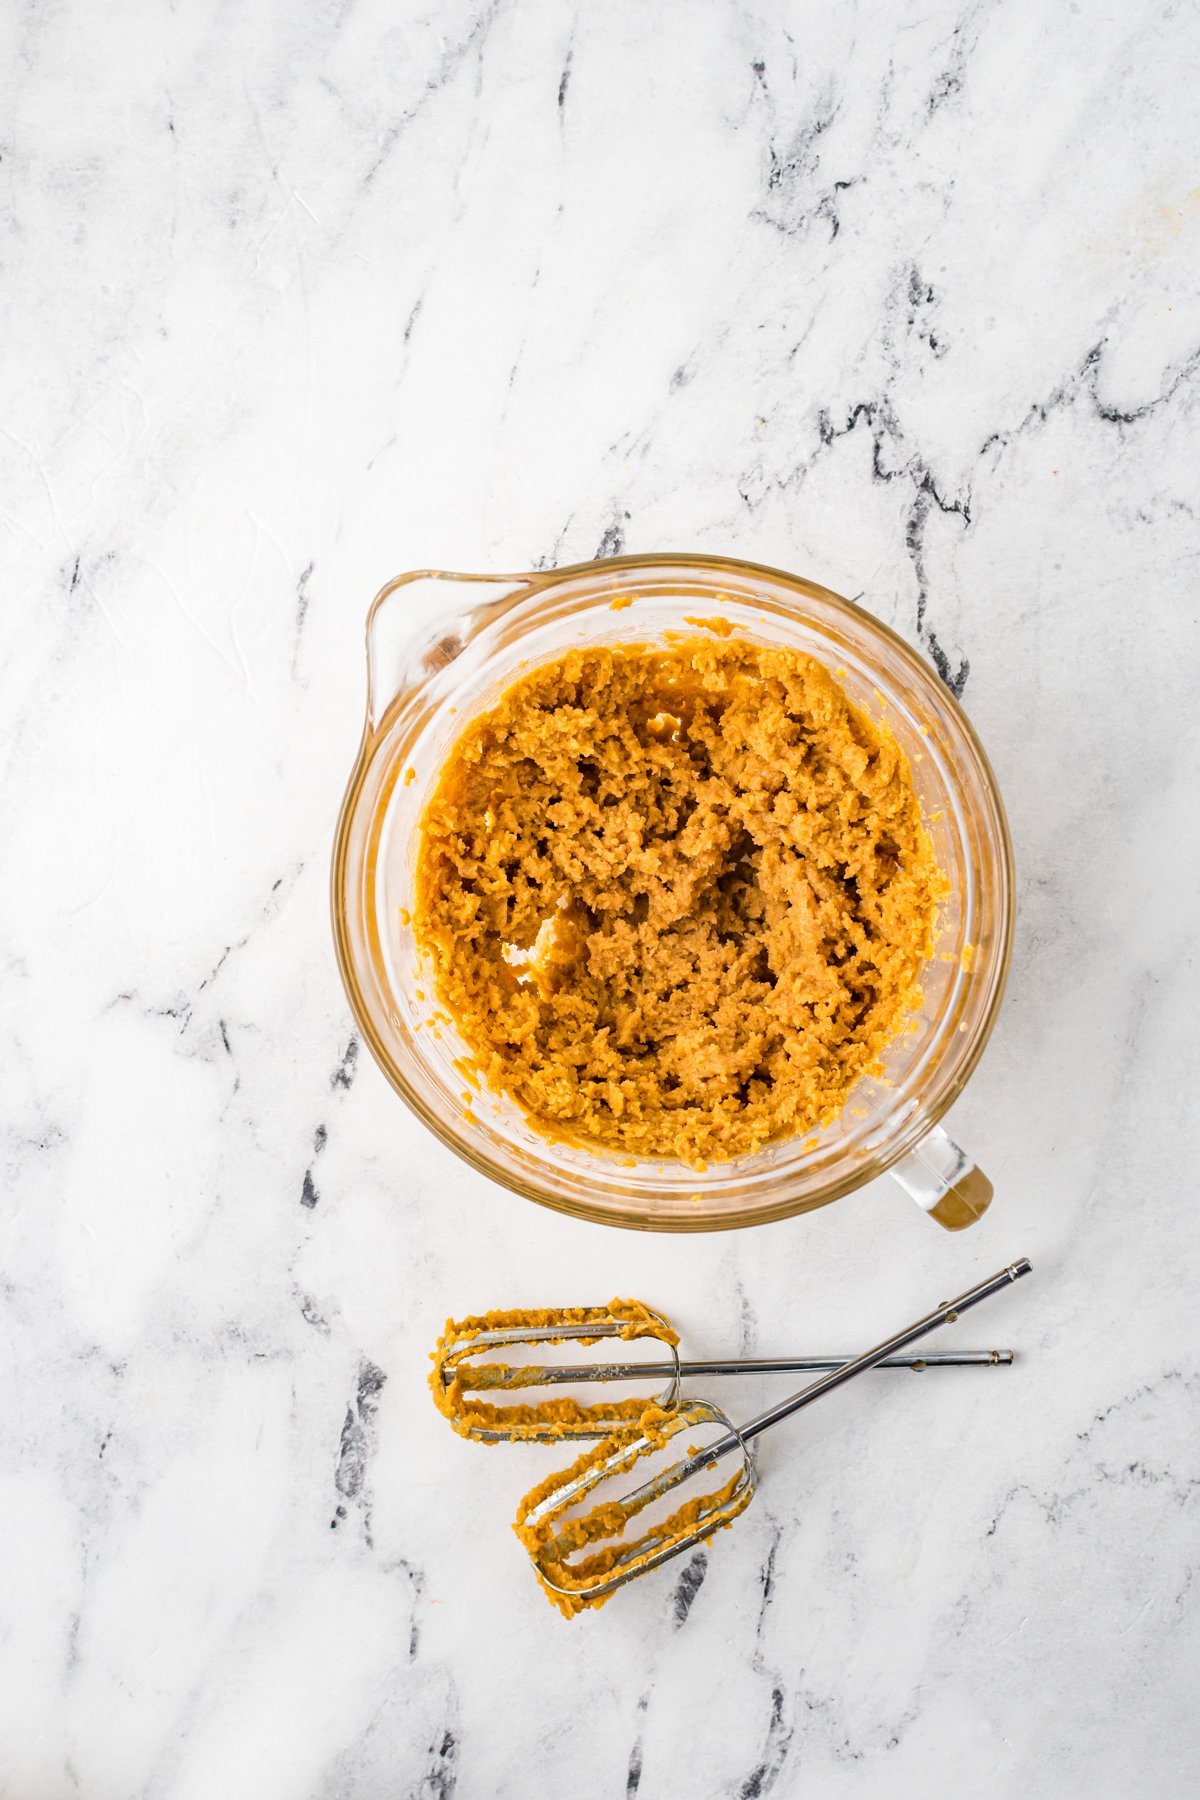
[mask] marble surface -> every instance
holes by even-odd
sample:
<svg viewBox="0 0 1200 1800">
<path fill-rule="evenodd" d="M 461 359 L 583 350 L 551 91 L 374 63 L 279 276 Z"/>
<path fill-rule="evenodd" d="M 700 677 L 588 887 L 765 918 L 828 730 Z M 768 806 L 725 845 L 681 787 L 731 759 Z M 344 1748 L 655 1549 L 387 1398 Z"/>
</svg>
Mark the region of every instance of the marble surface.
<svg viewBox="0 0 1200 1800">
<path fill-rule="evenodd" d="M 925 1796 L 1176 1800 L 1196 1792 L 1200 1652 L 1195 963 L 1198 707 L 1196 9 L 1180 4 L 604 4 L 462 0 L 150 7 L 16 0 L 3 14 L 3 754 L 3 1401 L 0 1407 L 0 1792 L 6 1800 L 486 1800 Z M 421 1131 L 359 1048 L 332 961 L 325 896 L 331 827 L 361 725 L 366 602 L 399 569 L 538 566 L 626 549 L 723 549 L 811 574 L 866 604 L 920 646 L 961 696 L 997 764 L 1018 846 L 1021 916 L 1012 987 L 995 1040 L 950 1122 L 997 1181 L 992 1213 L 964 1238 L 942 1236 L 887 1180 L 820 1214 L 769 1229 L 675 1242 L 570 1224 L 487 1185 Z M 670 1312 L 697 1353 L 857 1347 L 1022 1253 L 1036 1271 L 958 1337 L 1019 1347 L 1012 1371 L 867 1378 L 763 1444 L 761 1496 L 733 1534 L 573 1625 L 546 1607 L 507 1525 L 537 1453 L 477 1450 L 447 1433 L 425 1395 L 426 1354 L 448 1312 L 635 1293 Z"/>
</svg>

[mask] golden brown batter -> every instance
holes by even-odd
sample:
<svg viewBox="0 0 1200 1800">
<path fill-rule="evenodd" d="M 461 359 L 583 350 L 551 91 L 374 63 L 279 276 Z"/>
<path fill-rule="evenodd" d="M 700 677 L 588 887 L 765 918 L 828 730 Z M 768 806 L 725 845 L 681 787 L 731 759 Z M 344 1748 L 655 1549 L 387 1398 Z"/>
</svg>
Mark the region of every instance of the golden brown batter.
<svg viewBox="0 0 1200 1800">
<path fill-rule="evenodd" d="M 457 1321 L 449 1319 L 432 1358 L 434 1366 L 429 1378 L 435 1404 L 459 1434 L 467 1437 L 495 1430 L 530 1442 L 590 1434 L 596 1429 L 636 1429 L 647 1408 L 655 1404 L 644 1396 L 606 1400 L 599 1406 L 585 1406 L 567 1395 L 532 1404 L 494 1405 L 477 1397 L 480 1392 L 523 1387 L 529 1371 L 520 1366 L 469 1361 L 469 1348 L 481 1333 L 515 1329 L 526 1330 L 621 1321 L 615 1342 L 652 1337 L 667 1346 L 678 1344 L 678 1333 L 639 1301 L 615 1298 L 606 1308 L 494 1311 Z M 544 1344 L 571 1343 L 574 1349 L 613 1339 L 606 1333 L 593 1337 L 545 1336 Z"/>
<path fill-rule="evenodd" d="M 633 1540 L 623 1541 L 627 1526 L 655 1497 L 632 1498 L 652 1473 L 648 1467 L 638 1468 L 640 1440 L 627 1447 L 614 1436 L 594 1446 L 567 1469 L 547 1476 L 522 1499 L 513 1528 L 532 1560 L 536 1574 L 550 1603 L 567 1618 L 603 1606 L 611 1595 L 596 1595 L 588 1591 L 620 1565 L 623 1571 L 640 1573 L 665 1540 L 678 1541 L 696 1529 L 703 1511 L 711 1528 L 702 1540 L 707 1543 L 717 1530 L 729 1527 L 753 1498 L 753 1486 L 738 1487 L 743 1471 L 739 1466 L 720 1488 L 706 1494 L 696 1493 L 657 1525 L 638 1551 Z M 528 1516 L 549 1497 L 603 1464 L 608 1477 L 629 1473 L 629 1497 L 603 1500 L 568 1519 L 569 1506 L 557 1506 L 533 1525 Z M 661 1427 L 671 1416 L 649 1407 L 641 1418 L 641 1435 L 652 1447 L 663 1448 L 668 1440 Z M 573 1563 L 569 1558 L 595 1544 L 603 1546 Z"/>
<path fill-rule="evenodd" d="M 914 1003 L 920 966 L 931 952 L 934 909 L 943 890 L 903 753 L 888 730 L 853 707 L 826 668 L 797 651 L 695 636 L 663 650 L 637 645 L 576 650 L 526 673 L 460 735 L 423 815 L 414 928 L 439 992 L 489 1084 L 513 1097 L 543 1132 L 630 1154 L 676 1157 L 694 1165 L 743 1153 L 835 1118 L 857 1078 L 872 1070 Z"/>
</svg>

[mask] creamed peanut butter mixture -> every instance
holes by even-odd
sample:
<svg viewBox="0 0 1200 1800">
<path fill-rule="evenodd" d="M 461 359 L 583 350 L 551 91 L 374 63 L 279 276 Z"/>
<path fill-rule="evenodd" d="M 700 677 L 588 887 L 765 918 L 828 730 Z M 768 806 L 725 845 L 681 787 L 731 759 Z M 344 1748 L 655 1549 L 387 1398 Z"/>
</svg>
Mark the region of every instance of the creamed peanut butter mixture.
<svg viewBox="0 0 1200 1800">
<path fill-rule="evenodd" d="M 943 890 L 904 755 L 889 731 L 853 707 L 827 669 L 798 651 L 696 634 L 664 648 L 634 645 L 574 650 L 526 672 L 459 736 L 422 818 L 414 928 L 439 992 L 487 1083 L 515 1099 L 541 1132 L 634 1156 L 664 1156 L 700 1166 L 815 1127 L 837 1116 L 856 1080 L 873 1069 L 916 1001 L 920 966 L 931 953 L 934 913 Z"/>
</svg>

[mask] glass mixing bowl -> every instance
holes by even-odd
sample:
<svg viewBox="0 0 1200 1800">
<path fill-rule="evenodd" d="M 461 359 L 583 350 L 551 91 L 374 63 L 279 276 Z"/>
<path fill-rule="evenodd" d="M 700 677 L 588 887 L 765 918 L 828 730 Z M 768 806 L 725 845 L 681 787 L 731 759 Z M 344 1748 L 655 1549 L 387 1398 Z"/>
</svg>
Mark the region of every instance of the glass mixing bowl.
<svg viewBox="0 0 1200 1800">
<path fill-rule="evenodd" d="M 368 700 L 365 733 L 338 822 L 332 870 L 333 925 L 340 971 L 363 1037 L 392 1085 L 433 1132 L 475 1168 L 530 1199 L 591 1221 L 642 1229 L 703 1230 L 749 1226 L 826 1205 L 888 1169 L 936 1221 L 952 1230 L 973 1223 L 991 1199 L 991 1184 L 938 1125 L 980 1058 L 1002 999 L 1013 930 L 1014 878 L 1011 844 L 995 778 L 968 719 L 931 668 L 891 630 L 837 594 L 795 575 L 727 558 L 662 554 L 621 558 L 524 575 L 493 577 L 418 570 L 389 581 L 373 602 L 367 620 Z M 950 894 L 939 916 L 935 954 L 924 972 L 921 1009 L 887 1051 L 882 1077 L 860 1081 L 840 1117 L 820 1130 L 698 1172 L 678 1162 L 627 1156 L 545 1140 L 507 1097 L 487 1092 L 463 1101 L 465 1046 L 439 1011 L 431 979 L 422 973 L 410 923 L 421 812 L 451 743 L 473 713 L 488 707 L 523 667 L 582 644 L 657 643 L 692 617 L 719 615 L 740 628 L 739 637 L 806 651 L 835 671 L 850 699 L 869 716 L 885 719 L 909 757 L 915 786 Z"/>
</svg>

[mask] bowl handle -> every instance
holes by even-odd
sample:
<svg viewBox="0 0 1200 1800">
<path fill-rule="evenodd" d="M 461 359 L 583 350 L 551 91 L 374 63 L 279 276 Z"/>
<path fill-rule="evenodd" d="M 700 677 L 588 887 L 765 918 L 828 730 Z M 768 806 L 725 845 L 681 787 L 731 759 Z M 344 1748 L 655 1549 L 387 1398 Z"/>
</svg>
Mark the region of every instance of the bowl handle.
<svg viewBox="0 0 1200 1800">
<path fill-rule="evenodd" d="M 376 596 L 367 615 L 366 638 L 368 675 L 367 732 L 373 734 L 398 695 L 420 685 L 457 656 L 479 628 L 530 589 L 537 577 L 529 575 L 479 575 L 426 569 L 408 572 L 390 581 Z"/>
<path fill-rule="evenodd" d="M 989 1207 L 993 1194 L 992 1182 L 941 1127 L 934 1126 L 921 1140 L 890 1172 L 909 1195 L 938 1224 L 950 1231 L 962 1230 L 975 1223 Z"/>
</svg>

